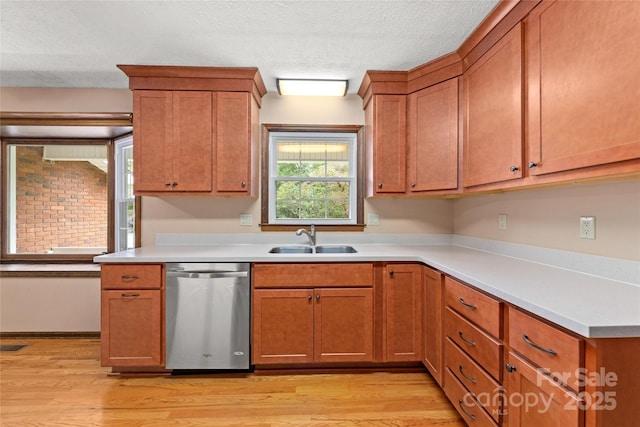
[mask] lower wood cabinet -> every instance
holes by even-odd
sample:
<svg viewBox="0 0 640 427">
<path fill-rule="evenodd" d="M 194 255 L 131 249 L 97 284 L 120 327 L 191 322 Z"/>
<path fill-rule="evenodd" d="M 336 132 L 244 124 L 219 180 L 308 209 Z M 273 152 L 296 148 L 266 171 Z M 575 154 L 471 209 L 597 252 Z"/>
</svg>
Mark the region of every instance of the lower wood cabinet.
<svg viewBox="0 0 640 427">
<path fill-rule="evenodd" d="M 112 367 L 164 367 L 164 320 L 163 316 L 164 296 L 164 270 L 162 264 L 110 264 L 101 266 L 101 365 Z"/>
<path fill-rule="evenodd" d="M 101 303 L 102 312 L 101 329 L 101 365 L 113 367 L 124 366 L 163 366 L 162 325 L 162 292 L 158 290 L 113 290 L 102 292 Z"/>
<path fill-rule="evenodd" d="M 374 340 L 373 277 L 373 264 L 326 264 L 300 263 L 296 264 L 255 264 L 253 270 L 252 360 L 254 364 L 298 364 L 344 362 L 372 362 L 374 358 L 373 345 Z"/>
<path fill-rule="evenodd" d="M 423 364 L 427 368 L 438 384 L 442 386 L 443 382 L 443 370 L 444 366 L 443 349 L 443 319 L 444 275 L 437 271 L 423 265 L 423 291 L 422 316 Z"/>
<path fill-rule="evenodd" d="M 386 361 L 390 362 L 401 361 L 422 361 L 422 267 L 418 264 L 387 264 L 384 270 L 384 288 L 386 308 L 385 312 L 386 348 Z"/>
<path fill-rule="evenodd" d="M 536 367 L 514 353 L 509 352 L 507 362 L 506 387 L 508 391 L 507 397 L 508 407 L 508 427 L 576 427 L 581 426 L 584 413 L 580 410 L 581 404 L 576 393 L 566 389 L 560 382 L 552 379 L 540 371 L 540 367 Z"/>
<path fill-rule="evenodd" d="M 253 364 L 279 364 L 325 362 L 371 362 L 373 358 L 373 290 L 369 288 L 322 288 L 318 289 L 259 289 L 254 291 L 253 300 Z"/>
</svg>

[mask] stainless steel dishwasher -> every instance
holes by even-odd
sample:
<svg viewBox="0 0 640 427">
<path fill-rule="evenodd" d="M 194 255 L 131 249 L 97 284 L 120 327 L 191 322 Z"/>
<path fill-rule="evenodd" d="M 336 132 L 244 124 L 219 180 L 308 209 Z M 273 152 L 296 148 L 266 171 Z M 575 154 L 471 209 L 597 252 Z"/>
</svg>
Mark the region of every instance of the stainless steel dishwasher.
<svg viewBox="0 0 640 427">
<path fill-rule="evenodd" d="M 250 263 L 167 263 L 166 298 L 166 368 L 178 370 L 216 369 L 225 370 L 244 370 L 250 368 Z"/>
</svg>

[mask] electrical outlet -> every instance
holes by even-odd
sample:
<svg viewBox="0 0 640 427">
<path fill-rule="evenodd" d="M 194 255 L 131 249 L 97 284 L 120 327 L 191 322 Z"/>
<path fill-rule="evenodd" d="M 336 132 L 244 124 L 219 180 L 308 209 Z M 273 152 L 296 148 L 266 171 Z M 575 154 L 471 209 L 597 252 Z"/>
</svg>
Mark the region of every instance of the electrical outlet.
<svg viewBox="0 0 640 427">
<path fill-rule="evenodd" d="M 371 226 L 375 226 L 379 225 L 379 214 L 375 213 L 369 213 L 368 216 L 368 225 Z"/>
<path fill-rule="evenodd" d="M 507 214 L 499 214 L 498 217 L 498 229 L 502 230 L 506 230 L 507 228 Z"/>
<path fill-rule="evenodd" d="M 585 239 L 595 239 L 595 229 L 596 225 L 595 221 L 595 217 L 582 216 L 579 221 L 580 227 L 579 234 L 580 238 Z"/>
<path fill-rule="evenodd" d="M 240 225 L 243 226 L 251 226 L 252 224 L 252 214 L 244 213 L 242 214 L 240 214 Z"/>
</svg>

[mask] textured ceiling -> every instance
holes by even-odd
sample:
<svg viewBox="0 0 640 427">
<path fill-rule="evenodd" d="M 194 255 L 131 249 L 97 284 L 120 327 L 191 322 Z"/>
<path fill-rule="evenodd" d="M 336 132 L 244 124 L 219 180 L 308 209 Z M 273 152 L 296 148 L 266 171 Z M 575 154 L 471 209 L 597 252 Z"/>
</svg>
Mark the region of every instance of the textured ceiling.
<svg viewBox="0 0 640 427">
<path fill-rule="evenodd" d="M 285 1 L 259 0 L 162 1 L 154 0 L 121 1 L 117 0 L 46 1 L 0 0 L 0 87 L 35 87 L 128 88 L 127 78 L 115 65 L 123 64 L 258 67 L 269 91 L 275 91 L 275 77 L 338 78 L 349 79 L 350 93 L 356 92 L 366 70 L 407 70 L 455 50 L 496 4 L 497 0 L 289 0 Z"/>
</svg>

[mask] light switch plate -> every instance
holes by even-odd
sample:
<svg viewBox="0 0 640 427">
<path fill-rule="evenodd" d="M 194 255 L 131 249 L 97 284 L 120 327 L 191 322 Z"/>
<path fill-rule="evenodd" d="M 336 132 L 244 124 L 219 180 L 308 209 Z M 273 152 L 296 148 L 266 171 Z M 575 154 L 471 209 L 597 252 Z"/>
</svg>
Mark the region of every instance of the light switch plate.
<svg viewBox="0 0 640 427">
<path fill-rule="evenodd" d="M 368 216 L 368 225 L 373 226 L 375 226 L 379 225 L 379 214 L 373 213 L 369 213 Z"/>
<path fill-rule="evenodd" d="M 499 214 L 498 217 L 498 229 L 502 230 L 506 230 L 507 228 L 507 214 Z"/>
</svg>

